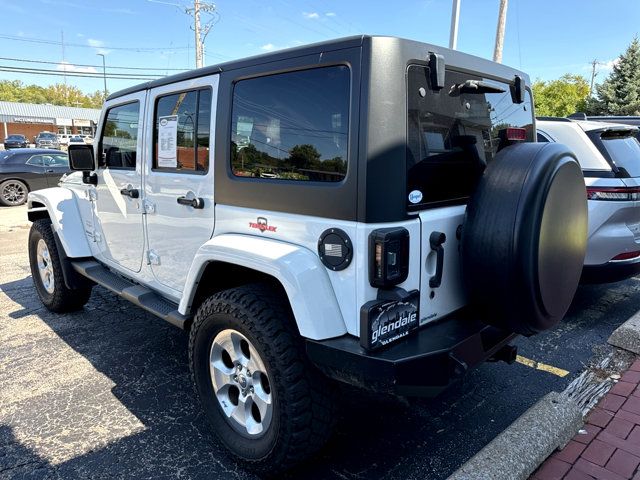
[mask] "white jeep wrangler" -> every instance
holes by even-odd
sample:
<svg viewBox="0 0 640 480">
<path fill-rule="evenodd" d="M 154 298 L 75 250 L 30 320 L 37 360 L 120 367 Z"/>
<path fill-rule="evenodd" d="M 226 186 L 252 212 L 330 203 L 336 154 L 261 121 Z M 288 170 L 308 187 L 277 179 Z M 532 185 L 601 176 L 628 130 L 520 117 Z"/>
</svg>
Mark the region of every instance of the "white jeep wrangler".
<svg viewBox="0 0 640 480">
<path fill-rule="evenodd" d="M 531 335 L 555 325 L 564 315 L 578 286 L 586 245 L 587 214 L 584 179 L 572 152 L 560 144 L 537 144 L 528 76 L 508 67 L 445 48 L 396 38 L 359 36 L 264 55 L 175 75 L 114 93 L 105 102 L 94 145 L 70 145 L 69 152 L 73 173 L 57 187 L 29 193 L 29 254 L 34 283 L 41 300 L 53 312 L 82 308 L 96 283 L 189 332 L 189 353 L 194 386 L 216 434 L 231 452 L 258 471 L 278 472 L 309 456 L 328 439 L 334 415 L 333 380 L 397 395 L 435 395 L 469 369 L 486 360 L 514 361 L 516 349 L 508 344 L 518 334 Z"/>
</svg>

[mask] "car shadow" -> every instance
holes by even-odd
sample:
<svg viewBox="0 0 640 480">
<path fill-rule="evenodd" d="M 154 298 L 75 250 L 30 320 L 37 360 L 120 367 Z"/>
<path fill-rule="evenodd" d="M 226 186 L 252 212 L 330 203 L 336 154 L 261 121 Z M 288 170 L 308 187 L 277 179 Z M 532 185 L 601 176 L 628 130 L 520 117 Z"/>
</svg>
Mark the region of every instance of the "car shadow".
<svg viewBox="0 0 640 480">
<path fill-rule="evenodd" d="M 91 300 L 82 311 L 60 315 L 49 312 L 40 304 L 29 276 L 0 285 L 0 290 L 21 307 L 9 314 L 10 321 L 21 321 L 29 315 L 36 315 L 68 346 L 83 357 L 112 384 L 111 393 L 144 428 L 98 446 L 89 445 L 72 458 L 53 464 L 37 453 L 28 440 L 14 438 L 13 425 L 0 425 L 0 471 L 18 472 L 32 464 L 36 478 L 141 478 L 166 479 L 255 478 L 227 456 L 210 431 L 192 388 L 189 374 L 186 334 L 99 287 L 95 287 Z M 568 316 L 558 328 L 534 337 L 518 340 L 519 347 L 536 360 L 552 363 L 567 355 L 564 346 L 571 337 L 573 358 L 561 366 L 571 372 L 571 376 L 560 378 L 517 364 L 489 363 L 469 373 L 466 378 L 436 399 L 400 400 L 341 386 L 338 398 L 340 410 L 336 432 L 328 444 L 316 457 L 284 475 L 287 479 L 363 478 L 445 478 L 546 393 L 564 388 L 592 357 L 595 337 L 601 344 L 615 326 L 625 320 L 614 312 L 628 313 L 640 309 L 640 281 L 634 279 L 612 286 L 581 286 Z M 35 401 L 24 414 L 31 418 L 59 416 L 59 421 L 70 423 L 79 415 L 91 416 L 92 402 L 64 407 L 62 411 L 52 412 L 48 403 Z M 556 350 L 560 356 L 544 356 Z M 119 423 L 114 410 L 113 425 Z M 88 390 L 85 394 L 90 398 L 95 392 Z"/>
</svg>

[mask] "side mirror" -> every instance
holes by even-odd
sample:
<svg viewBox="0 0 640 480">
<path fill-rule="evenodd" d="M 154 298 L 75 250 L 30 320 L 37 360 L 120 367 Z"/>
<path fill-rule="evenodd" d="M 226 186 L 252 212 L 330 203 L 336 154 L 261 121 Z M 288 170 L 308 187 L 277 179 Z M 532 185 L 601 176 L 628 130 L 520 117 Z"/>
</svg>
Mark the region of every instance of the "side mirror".
<svg viewBox="0 0 640 480">
<path fill-rule="evenodd" d="M 95 161 L 93 149 L 93 146 L 89 145 L 79 145 L 69 145 L 68 150 L 69 161 L 71 170 L 82 171 L 91 171 L 95 169 Z"/>
</svg>

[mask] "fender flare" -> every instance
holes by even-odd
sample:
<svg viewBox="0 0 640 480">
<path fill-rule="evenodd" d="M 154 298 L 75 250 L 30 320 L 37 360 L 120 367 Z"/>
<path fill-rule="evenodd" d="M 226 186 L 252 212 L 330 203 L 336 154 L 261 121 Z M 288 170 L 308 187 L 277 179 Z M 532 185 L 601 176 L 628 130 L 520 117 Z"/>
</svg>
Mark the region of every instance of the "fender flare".
<svg viewBox="0 0 640 480">
<path fill-rule="evenodd" d="M 200 279 L 207 265 L 211 262 L 224 262 L 252 269 L 271 276 L 280 282 L 288 297 L 301 336 L 315 340 L 320 340 L 344 335 L 347 331 L 333 288 L 325 268 L 314 253 L 303 247 L 279 241 L 238 234 L 223 234 L 213 238 L 199 248 L 193 261 L 187 277 L 185 290 L 178 309 L 181 314 L 188 314 Z"/>
<path fill-rule="evenodd" d="M 30 220 L 38 219 L 40 214 L 46 209 L 53 227 L 67 256 L 71 258 L 86 257 L 92 256 L 91 250 L 87 241 L 84 226 L 77 203 L 77 197 L 70 189 L 57 187 L 28 192 L 28 216 Z M 34 201 L 45 207 L 34 206 Z"/>
</svg>

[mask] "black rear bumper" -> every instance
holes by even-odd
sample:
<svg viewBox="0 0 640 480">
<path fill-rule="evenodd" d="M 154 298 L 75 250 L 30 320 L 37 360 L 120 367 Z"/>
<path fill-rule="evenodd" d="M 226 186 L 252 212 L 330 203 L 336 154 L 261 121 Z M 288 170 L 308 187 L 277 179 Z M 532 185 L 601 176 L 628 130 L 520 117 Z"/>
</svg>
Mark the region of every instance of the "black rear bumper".
<svg viewBox="0 0 640 480">
<path fill-rule="evenodd" d="M 455 314 L 447 318 L 424 327 L 402 340 L 380 351 L 368 352 L 361 347 L 358 338 L 350 335 L 322 341 L 307 340 L 307 353 L 312 362 L 323 372 L 330 377 L 357 386 L 377 391 L 410 396 L 435 396 L 472 368 L 486 360 L 498 357 L 507 360 L 515 360 L 515 349 L 510 349 L 507 344 L 518 335 L 486 325 L 463 314 Z"/>
<path fill-rule="evenodd" d="M 636 260 L 629 262 L 610 262 L 600 265 L 584 265 L 580 282 L 584 284 L 605 283 L 609 283 L 621 281 L 640 274 L 640 260 Z"/>
</svg>

